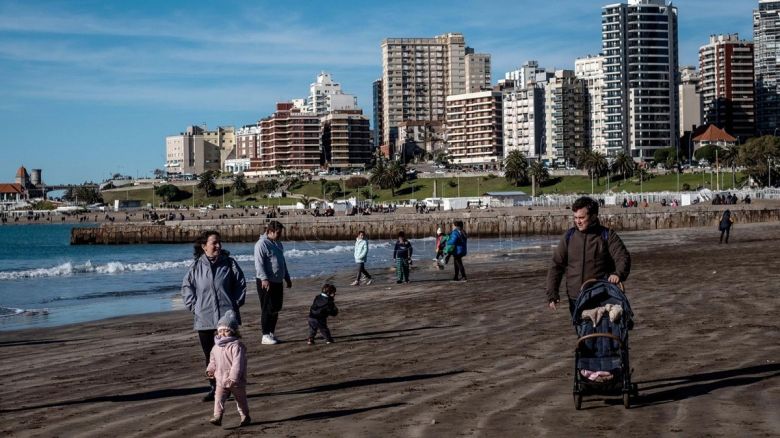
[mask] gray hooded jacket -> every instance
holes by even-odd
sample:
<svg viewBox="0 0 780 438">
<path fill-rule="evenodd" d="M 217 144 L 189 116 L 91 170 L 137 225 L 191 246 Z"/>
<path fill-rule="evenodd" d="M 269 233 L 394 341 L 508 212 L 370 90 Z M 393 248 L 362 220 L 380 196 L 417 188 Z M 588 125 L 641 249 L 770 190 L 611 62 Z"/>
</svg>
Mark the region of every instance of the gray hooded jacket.
<svg viewBox="0 0 780 438">
<path fill-rule="evenodd" d="M 262 280 L 267 280 L 274 283 L 281 283 L 285 280 L 290 279 L 286 264 L 283 245 L 281 241 L 273 241 L 263 234 L 255 245 L 254 250 L 254 260 L 256 271 L 256 278 Z"/>
<path fill-rule="evenodd" d="M 221 254 L 213 266 L 204 254 L 194 262 L 183 279 L 182 288 L 182 296 L 185 307 L 194 314 L 194 330 L 215 330 L 221 317 L 229 310 L 233 310 L 239 323 L 240 319 L 239 307 L 244 304 L 246 293 L 246 283 L 244 275 L 240 267 L 231 257 Z"/>
</svg>

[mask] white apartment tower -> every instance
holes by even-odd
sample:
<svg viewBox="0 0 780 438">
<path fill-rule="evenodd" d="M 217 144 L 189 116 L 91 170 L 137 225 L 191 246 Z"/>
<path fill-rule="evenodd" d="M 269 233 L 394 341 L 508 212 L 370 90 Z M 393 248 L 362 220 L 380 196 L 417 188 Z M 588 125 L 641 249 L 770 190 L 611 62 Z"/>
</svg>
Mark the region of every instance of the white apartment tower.
<svg viewBox="0 0 780 438">
<path fill-rule="evenodd" d="M 545 96 L 544 83 L 536 83 L 532 81 L 525 83 L 524 87 L 518 86 L 506 89 L 503 93 L 503 119 L 504 159 L 511 151 L 518 150 L 523 153 L 526 157 L 540 159 L 544 148 L 545 126 Z"/>
<path fill-rule="evenodd" d="M 694 66 L 687 66 L 680 69 L 679 101 L 680 115 L 680 124 L 679 131 L 682 135 L 693 132 L 698 126 L 702 125 L 702 101 L 700 91 L 699 93 L 700 77 L 699 73 Z"/>
<path fill-rule="evenodd" d="M 331 75 L 325 72 L 321 72 L 317 77 L 316 81 L 310 85 L 310 94 L 306 101 L 306 105 L 303 109 L 304 111 L 321 116 L 337 110 L 357 110 L 357 98 L 353 95 L 347 94 L 343 92 L 340 84 L 333 81 Z"/>
<path fill-rule="evenodd" d="M 502 113 L 502 93 L 493 91 L 481 92 L 447 96 L 446 134 L 448 146 L 448 151 L 454 163 L 459 164 L 473 164 L 489 166 L 496 166 L 503 158 Z"/>
<path fill-rule="evenodd" d="M 759 0 L 758 9 L 753 11 L 753 30 L 754 52 L 756 116 L 756 126 L 759 135 L 776 134 L 776 130 L 780 127 L 780 61 L 780 44 L 776 41 L 780 40 L 780 0 Z"/>
<path fill-rule="evenodd" d="M 538 75 L 548 75 L 545 69 L 539 67 L 538 62 L 534 60 L 530 60 L 525 63 L 518 69 L 505 73 L 505 80 L 512 80 L 521 88 L 525 88 L 529 82 L 537 83 L 546 80 L 538 78 Z"/>
<path fill-rule="evenodd" d="M 584 81 L 575 77 L 574 71 L 568 70 L 559 70 L 554 73 L 554 77 L 545 83 L 545 149 L 544 158 L 557 165 L 572 165 L 575 161 L 578 153 L 587 148 L 586 122 L 587 116 L 587 89 Z"/>
<path fill-rule="evenodd" d="M 738 34 L 712 35 L 708 44 L 701 47 L 699 51 L 700 82 L 699 87 L 703 100 L 704 121 L 708 124 L 714 124 L 733 136 L 744 139 L 755 135 L 756 128 L 754 82 L 754 42 L 741 40 Z"/>
<path fill-rule="evenodd" d="M 604 109 L 604 88 L 605 84 L 604 57 L 600 55 L 596 56 L 590 56 L 575 60 L 575 76 L 584 82 L 587 90 L 586 110 L 588 114 L 586 118 L 586 124 L 585 128 L 588 146 L 593 150 L 606 155 L 607 151 L 607 144 L 604 132 L 605 128 L 606 116 Z"/>
<path fill-rule="evenodd" d="M 678 145 L 679 112 L 678 107 L 678 39 L 677 8 L 666 4 L 666 0 L 630 0 L 626 3 L 609 4 L 602 8 L 602 53 L 604 57 L 605 83 L 604 107 L 606 114 L 605 132 L 608 156 L 624 150 L 638 160 L 651 160 L 656 149 Z"/>
<path fill-rule="evenodd" d="M 412 122 L 416 123 L 435 122 L 444 123 L 446 116 L 446 96 L 464 94 L 472 82 L 467 76 L 465 39 L 461 33 L 449 33 L 431 38 L 387 38 L 381 43 L 383 72 L 382 79 L 382 124 L 381 143 L 390 149 L 390 153 L 395 153 L 395 144 L 398 139 L 398 127 L 401 122 Z M 469 67 L 469 73 L 475 76 L 473 84 L 490 83 L 490 78 L 479 78 L 485 75 L 485 59 L 472 54 L 474 68 Z"/>
</svg>

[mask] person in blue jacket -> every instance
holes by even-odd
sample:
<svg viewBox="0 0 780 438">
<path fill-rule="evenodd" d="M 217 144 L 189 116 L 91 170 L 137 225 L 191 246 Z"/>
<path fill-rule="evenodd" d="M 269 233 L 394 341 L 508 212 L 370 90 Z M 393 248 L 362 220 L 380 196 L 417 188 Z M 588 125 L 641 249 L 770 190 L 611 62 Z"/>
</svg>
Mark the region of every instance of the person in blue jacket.
<svg viewBox="0 0 780 438">
<path fill-rule="evenodd" d="M 463 221 L 457 220 L 452 223 L 452 230 L 449 236 L 447 243 L 448 246 L 452 246 L 452 254 L 454 261 L 454 265 L 455 273 L 453 281 L 466 281 L 467 279 L 465 270 L 462 259 L 467 253 L 467 236 L 463 229 Z"/>
<path fill-rule="evenodd" d="M 367 260 L 368 250 L 368 243 L 365 237 L 365 233 L 362 229 L 358 234 L 355 245 L 354 254 L 355 263 L 358 264 L 358 271 L 356 280 L 351 283 L 352 286 L 360 286 L 361 278 L 364 275 L 366 279 L 365 284 L 369 286 L 372 282 L 372 276 L 365 270 L 365 264 Z"/>
</svg>

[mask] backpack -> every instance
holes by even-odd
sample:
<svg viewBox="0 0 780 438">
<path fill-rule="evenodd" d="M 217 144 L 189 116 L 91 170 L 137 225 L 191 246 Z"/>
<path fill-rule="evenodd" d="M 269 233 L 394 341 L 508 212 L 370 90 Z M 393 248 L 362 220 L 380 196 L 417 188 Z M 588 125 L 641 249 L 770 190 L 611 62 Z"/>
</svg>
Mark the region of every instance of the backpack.
<svg viewBox="0 0 780 438">
<path fill-rule="evenodd" d="M 576 227 L 571 227 L 573 228 L 568 229 L 565 235 L 565 242 L 568 244 L 572 236 L 576 230 Z M 608 242 L 609 232 L 610 230 L 607 228 L 602 226 L 602 239 L 606 242 Z"/>
</svg>

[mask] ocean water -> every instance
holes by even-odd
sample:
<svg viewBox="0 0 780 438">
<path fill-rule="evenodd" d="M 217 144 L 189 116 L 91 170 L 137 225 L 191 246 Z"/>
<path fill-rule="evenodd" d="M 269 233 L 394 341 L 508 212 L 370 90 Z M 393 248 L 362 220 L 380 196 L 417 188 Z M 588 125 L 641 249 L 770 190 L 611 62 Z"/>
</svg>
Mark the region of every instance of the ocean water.
<svg viewBox="0 0 780 438">
<path fill-rule="evenodd" d="M 165 311 L 181 308 L 180 289 L 181 281 L 192 260 L 192 245 L 182 244 L 159 245 L 69 246 L 71 225 L 4 225 L 0 230 L 0 331 L 61 325 L 126 315 Z M 353 257 L 354 241 L 305 241 L 301 242 L 284 242 L 287 261 L 293 278 L 331 275 L 335 271 L 353 270 L 355 266 Z M 545 236 L 521 237 L 510 239 L 469 239 L 469 254 L 519 249 L 551 244 L 550 238 Z M 238 261 L 248 279 L 254 279 L 253 243 L 226 243 L 222 245 Z M 371 241 L 367 269 L 391 266 L 393 241 Z M 412 239 L 416 260 L 432 258 L 435 238 Z"/>
</svg>

